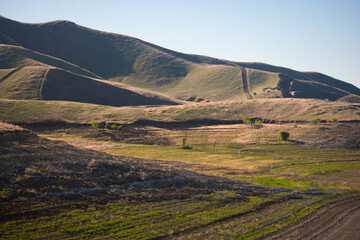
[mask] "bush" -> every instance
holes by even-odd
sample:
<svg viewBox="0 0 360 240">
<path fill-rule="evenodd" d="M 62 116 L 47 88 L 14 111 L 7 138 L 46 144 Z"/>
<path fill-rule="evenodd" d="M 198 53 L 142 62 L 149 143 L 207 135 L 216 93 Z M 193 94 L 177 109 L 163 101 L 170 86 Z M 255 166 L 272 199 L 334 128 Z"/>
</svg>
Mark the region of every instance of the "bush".
<svg viewBox="0 0 360 240">
<path fill-rule="evenodd" d="M 254 127 L 256 128 L 260 128 L 264 125 L 263 124 L 262 120 L 258 119 L 256 119 L 254 123 Z"/>
<path fill-rule="evenodd" d="M 120 125 L 116 127 L 118 128 L 116 129 L 120 129 L 124 126 Z"/>
<path fill-rule="evenodd" d="M 92 128 L 98 128 L 99 126 L 98 122 L 93 120 L 92 119 L 91 124 Z"/>
<path fill-rule="evenodd" d="M 290 134 L 289 132 L 284 131 L 280 130 L 282 131 L 279 131 L 279 136 L 281 140 L 285 141 L 289 138 Z"/>
<path fill-rule="evenodd" d="M 251 121 L 249 117 L 242 117 L 242 120 L 244 124 L 250 124 Z"/>
<path fill-rule="evenodd" d="M 109 128 L 109 124 L 107 122 L 104 127 L 105 128 Z"/>
<path fill-rule="evenodd" d="M 338 121 L 337 117 L 334 116 L 330 118 L 330 122 L 337 123 Z"/>
<path fill-rule="evenodd" d="M 310 121 L 311 124 L 316 125 L 320 122 L 321 119 L 318 117 L 315 118 Z"/>
<path fill-rule="evenodd" d="M 111 125 L 111 129 L 114 129 L 112 130 L 117 129 L 117 125 L 113 124 Z"/>
</svg>

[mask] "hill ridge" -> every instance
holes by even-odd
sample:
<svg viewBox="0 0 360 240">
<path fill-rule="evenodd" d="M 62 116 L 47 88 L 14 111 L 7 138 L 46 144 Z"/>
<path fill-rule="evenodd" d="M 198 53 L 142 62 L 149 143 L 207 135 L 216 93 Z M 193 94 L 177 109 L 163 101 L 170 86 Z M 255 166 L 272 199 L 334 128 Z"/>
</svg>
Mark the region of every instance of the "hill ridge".
<svg viewBox="0 0 360 240">
<path fill-rule="evenodd" d="M 32 24 L 22 23 L 2 17 L 0 21 L 0 32 L 25 48 L 64 60 L 82 68 L 104 79 L 123 83 L 134 87 L 147 89 L 165 94 L 178 99 L 201 99 L 208 101 L 246 99 L 248 94 L 256 98 L 276 98 L 281 97 L 294 98 L 313 98 L 335 100 L 350 94 L 360 95 L 360 89 L 350 84 L 317 72 L 302 72 L 282 67 L 256 62 L 237 62 L 213 58 L 206 56 L 186 54 L 161 47 L 134 37 L 95 30 L 64 20 L 59 20 L 38 24 Z M 248 93 L 244 91 L 244 83 L 239 83 L 235 76 L 242 68 L 249 72 L 247 81 Z M 0 37 L 0 43 L 7 41 Z"/>
</svg>

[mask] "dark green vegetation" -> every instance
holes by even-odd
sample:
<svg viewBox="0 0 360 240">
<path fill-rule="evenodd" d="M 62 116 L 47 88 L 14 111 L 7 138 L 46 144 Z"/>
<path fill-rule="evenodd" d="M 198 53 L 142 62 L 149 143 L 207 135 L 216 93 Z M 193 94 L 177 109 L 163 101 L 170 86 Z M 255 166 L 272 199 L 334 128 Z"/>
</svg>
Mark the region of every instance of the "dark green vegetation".
<svg viewBox="0 0 360 240">
<path fill-rule="evenodd" d="M 288 139 L 290 135 L 290 133 L 285 131 L 281 131 L 283 130 L 279 131 L 279 135 L 280 139 L 284 141 L 288 140 Z"/>
<path fill-rule="evenodd" d="M 172 104 L 178 99 L 192 101 L 247 99 L 255 98 L 313 98 L 335 100 L 351 94 L 360 95 L 360 90 L 352 85 L 319 73 L 307 72 L 300 72 L 285 68 L 259 63 L 242 63 L 216 59 L 204 56 L 184 54 L 166 49 L 134 38 L 122 35 L 102 32 L 83 27 L 67 21 L 57 21 L 40 24 L 27 24 L 0 17 L 0 41 L 1 45 L 0 68 L 4 77 L 0 80 L 0 87 L 5 84 L 7 88 L 6 93 L 1 93 L 0 97 L 19 99 L 22 95 L 14 95 L 13 91 L 22 92 L 32 90 L 31 96 L 25 96 L 21 99 L 40 99 L 43 94 L 45 99 L 77 101 L 117 106 L 130 105 L 157 105 Z M 33 77 L 34 83 L 25 89 L 18 89 L 14 87 L 29 78 Z M 106 93 L 100 96 L 86 93 L 97 85 Z M 54 85 L 60 92 L 44 88 L 37 91 L 42 82 Z M 38 71 L 43 72 L 35 76 L 28 72 L 21 69 L 39 67 Z M 104 79 L 114 81 L 123 84 L 115 86 L 107 82 L 98 82 Z M 158 93 L 153 93 L 133 87 L 152 90 Z M 105 99 L 110 96 L 114 99 L 112 103 Z M 18 71 L 6 76 L 12 69 Z M 50 69 L 50 73 L 44 74 L 46 69 Z M 159 92 L 168 96 L 160 96 Z M 63 83 L 64 78 L 68 81 Z"/>
</svg>

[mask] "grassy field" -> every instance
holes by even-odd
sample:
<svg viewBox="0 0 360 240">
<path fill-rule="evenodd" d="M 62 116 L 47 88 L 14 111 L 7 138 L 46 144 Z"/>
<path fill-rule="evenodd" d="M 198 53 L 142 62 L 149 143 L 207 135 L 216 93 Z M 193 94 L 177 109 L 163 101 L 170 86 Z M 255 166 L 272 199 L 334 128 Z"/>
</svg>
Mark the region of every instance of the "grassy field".
<svg viewBox="0 0 360 240">
<path fill-rule="evenodd" d="M 86 123 L 90 123 L 91 120 L 119 122 L 120 123 L 133 122 L 140 119 L 167 122 L 179 122 L 191 120 L 217 120 L 221 121 L 232 120 L 239 121 L 244 117 L 257 118 L 276 121 L 309 121 L 316 117 L 329 122 L 331 117 L 336 116 L 339 121 L 360 120 L 359 109 L 359 105 L 343 102 L 330 102 L 311 99 L 258 99 L 250 100 L 189 104 L 178 106 L 146 107 L 145 106 L 133 107 L 113 107 L 100 105 L 61 101 L 42 101 L 20 100 L 6 100 L 4 99 L 0 101 L 0 120 L 10 122 L 57 120 L 73 121 Z"/>
<path fill-rule="evenodd" d="M 320 128 L 331 127 L 335 129 L 334 124 L 324 124 L 317 126 L 291 123 L 287 124 L 264 124 L 260 129 L 254 129 L 245 124 L 166 129 L 146 126 L 125 126 L 116 130 L 86 127 L 62 127 L 58 129 L 37 129 L 39 135 L 55 140 L 62 140 L 72 145 L 64 145 L 59 142 L 45 142 L 38 144 L 23 143 L 16 148 L 26 147 L 29 154 L 25 171 L 19 171 L 15 177 L 16 181 L 34 181 L 41 176 L 47 179 L 51 176 L 66 180 L 71 179 L 68 174 L 62 175 L 65 168 L 77 172 L 77 177 L 72 180 L 103 188 L 105 192 L 89 194 L 77 198 L 65 198 L 60 201 L 53 198 L 34 201 L 26 195 L 12 199 L 12 204 L 24 206 L 18 209 L 10 208 L 3 218 L 0 230 L 0 239 L 37 239 L 50 238 L 55 239 L 88 238 L 101 239 L 105 238 L 144 239 L 162 238 L 167 239 L 261 239 L 316 213 L 320 209 L 329 203 L 360 194 L 359 189 L 360 156 L 358 150 L 332 149 L 316 149 L 300 146 L 295 142 L 308 141 L 307 133 L 322 133 Z M 115 182 L 123 175 L 107 170 L 106 178 L 89 178 L 107 163 L 111 155 L 111 164 L 121 163 L 133 166 L 144 166 L 139 174 L 149 175 L 125 187 Z M 281 129 L 291 132 L 290 141 L 281 141 L 276 134 Z M 69 185 L 61 185 L 62 180 L 56 180 L 60 184 L 59 191 L 69 192 L 79 183 L 74 182 Z M 180 149 L 180 139 L 185 136 L 192 149 Z M 6 207 L 6 199 L 14 194 L 9 189 L 0 193 Z M 7 164 L 11 163 L 10 159 L 17 157 L 9 153 L 1 156 Z M 40 188 L 30 188 L 28 194 L 36 195 L 44 191 Z M 156 182 L 162 174 L 166 174 L 166 184 L 159 188 L 162 182 Z M 356 125 L 338 127 L 345 134 L 353 131 L 348 127 Z M 112 154 L 107 156 L 84 149 L 92 149 Z M 165 138 L 168 140 L 165 145 L 155 145 Z M 62 170 L 61 161 L 70 161 Z M 81 180 L 81 176 L 86 173 L 88 177 L 86 181 Z M 153 140 L 148 144 L 143 144 L 147 139 Z M 115 166 L 111 165 L 112 169 L 123 169 Z"/>
<path fill-rule="evenodd" d="M 304 124 L 295 128 L 290 124 L 274 126 L 268 124 L 260 129 L 252 129 L 245 125 L 237 125 L 197 128 L 184 131 L 176 131 L 156 132 L 161 136 L 168 136 L 171 140 L 171 146 L 141 145 L 121 144 L 119 148 L 115 146 L 104 150 L 109 153 L 151 159 L 175 162 L 176 165 L 180 162 L 190 164 L 188 170 L 193 170 L 201 173 L 238 180 L 243 180 L 257 184 L 276 187 L 297 188 L 301 189 L 309 187 L 330 188 L 359 188 L 360 177 L 357 176 L 360 171 L 360 158 L 358 150 L 333 149 L 310 149 L 293 142 L 282 141 L 278 139 L 277 132 L 282 128 L 292 133 L 291 141 L 309 140 L 303 137 L 313 131 L 313 127 Z M 194 148 L 187 150 L 179 149 L 180 140 L 184 135 L 187 139 L 187 143 Z"/>
</svg>

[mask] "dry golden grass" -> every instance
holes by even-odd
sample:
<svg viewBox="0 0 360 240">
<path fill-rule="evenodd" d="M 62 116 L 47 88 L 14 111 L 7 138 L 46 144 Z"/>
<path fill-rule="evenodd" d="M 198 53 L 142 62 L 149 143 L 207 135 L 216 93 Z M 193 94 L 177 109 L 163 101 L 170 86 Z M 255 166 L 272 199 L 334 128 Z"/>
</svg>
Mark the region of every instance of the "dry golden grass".
<svg viewBox="0 0 360 240">
<path fill-rule="evenodd" d="M 20 131 L 24 131 L 25 129 L 17 125 L 10 124 L 2 122 L 0 122 L 0 133 L 9 132 Z"/>
</svg>

